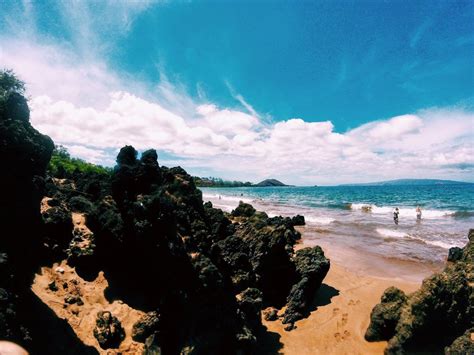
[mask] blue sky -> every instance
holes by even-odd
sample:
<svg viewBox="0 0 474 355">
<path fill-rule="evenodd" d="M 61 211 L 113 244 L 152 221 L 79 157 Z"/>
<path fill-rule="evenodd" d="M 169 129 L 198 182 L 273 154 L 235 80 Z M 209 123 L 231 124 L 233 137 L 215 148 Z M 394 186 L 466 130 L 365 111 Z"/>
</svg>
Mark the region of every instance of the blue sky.
<svg viewBox="0 0 474 355">
<path fill-rule="evenodd" d="M 15 69 L 29 85 L 33 124 L 78 155 L 98 163 L 113 164 L 113 156 L 121 144 L 131 142 L 140 149 L 157 148 L 163 163 L 181 165 L 195 174 L 254 180 L 272 176 L 302 184 L 365 181 L 403 177 L 431 177 L 473 180 L 474 42 L 474 3 L 470 1 L 323 1 L 319 2 L 269 1 L 60 2 L 4 2 L 0 23 L 1 65 Z M 111 122 L 119 122 L 118 128 L 110 129 Z M 342 169 L 335 182 L 333 171 Z"/>
</svg>

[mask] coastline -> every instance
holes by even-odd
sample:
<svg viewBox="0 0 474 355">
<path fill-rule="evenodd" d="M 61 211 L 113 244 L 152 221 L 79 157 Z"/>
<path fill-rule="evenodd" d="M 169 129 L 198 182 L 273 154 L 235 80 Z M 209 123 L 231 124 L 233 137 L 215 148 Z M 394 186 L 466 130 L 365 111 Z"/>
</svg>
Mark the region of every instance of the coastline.
<svg viewBox="0 0 474 355">
<path fill-rule="evenodd" d="M 307 220 L 307 225 L 295 227 L 302 234 L 302 238 L 294 248 L 310 247 L 318 245 L 322 247 L 327 257 L 331 259 L 331 263 L 341 265 L 357 275 L 363 275 L 383 279 L 413 283 L 419 283 L 428 276 L 443 269 L 447 253 L 447 249 L 443 251 L 442 261 L 432 261 L 402 258 L 391 255 L 386 255 L 375 246 L 369 245 L 356 245 L 333 233 L 327 233 L 325 224 L 315 224 Z M 253 205 L 256 210 L 265 212 L 271 216 L 276 214 L 275 207 L 264 200 L 252 200 L 246 197 L 219 199 L 213 196 L 204 196 L 202 200 L 211 202 L 214 207 L 230 212 L 237 207 L 239 200 Z M 277 212 L 286 217 L 295 215 L 295 210 L 281 209 Z"/>
<path fill-rule="evenodd" d="M 388 342 L 368 342 L 363 338 L 370 321 L 370 315 L 374 306 L 379 303 L 383 293 L 389 286 L 395 286 L 408 294 L 413 292 L 419 288 L 424 278 L 444 268 L 444 263 L 429 264 L 421 262 L 383 257 L 377 254 L 366 253 L 342 244 L 336 243 L 330 238 L 325 240 L 324 233 L 315 238 L 318 229 L 311 225 L 295 227 L 302 235 L 300 242 L 295 246 L 295 250 L 316 245 L 320 245 L 331 262 L 330 269 L 315 297 L 310 316 L 295 323 L 296 328 L 290 332 L 285 331 L 281 321 L 266 321 L 262 316 L 262 322 L 273 337 L 278 338 L 282 346 L 278 349 L 271 348 L 264 340 L 259 353 L 280 353 L 293 355 L 310 354 L 383 354 Z M 204 198 L 213 203 L 217 207 L 229 211 L 230 205 L 222 206 L 219 199 Z M 265 204 L 254 203 L 255 209 L 265 211 Z M 277 314 L 282 314 L 284 309 Z"/>
<path fill-rule="evenodd" d="M 335 243 L 331 239 L 326 240 L 322 237 L 314 238 L 314 228 L 306 226 L 299 226 L 295 228 L 302 234 L 301 241 L 295 246 L 295 250 L 306 247 L 312 247 L 318 245 L 324 250 L 325 254 L 331 261 L 331 265 L 337 264 L 341 267 L 346 268 L 350 272 L 356 275 L 362 275 L 382 280 L 389 280 L 397 282 L 404 282 L 420 284 L 422 280 L 433 273 L 438 272 L 444 268 L 444 263 L 433 263 L 419 262 L 395 258 L 385 257 L 375 253 L 365 253 L 353 248 Z"/>
</svg>

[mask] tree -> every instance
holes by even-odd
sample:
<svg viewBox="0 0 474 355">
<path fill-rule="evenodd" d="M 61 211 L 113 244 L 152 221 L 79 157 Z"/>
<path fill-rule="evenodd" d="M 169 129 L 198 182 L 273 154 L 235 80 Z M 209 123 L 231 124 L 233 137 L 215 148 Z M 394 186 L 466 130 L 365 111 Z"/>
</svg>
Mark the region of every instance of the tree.
<svg viewBox="0 0 474 355">
<path fill-rule="evenodd" d="M 25 83 L 19 79 L 17 77 L 12 70 L 4 69 L 0 71 L 0 117 L 3 117 L 6 112 L 7 105 L 13 107 L 14 114 L 18 114 L 28 120 L 29 114 L 29 110 L 26 103 L 26 99 L 24 98 L 25 90 Z"/>
<path fill-rule="evenodd" d="M 25 83 L 19 79 L 17 77 L 12 70 L 7 69 L 0 70 L 0 100 L 5 102 L 9 95 L 14 92 L 24 96 L 25 92 Z"/>
<path fill-rule="evenodd" d="M 48 173 L 55 177 L 61 178 L 70 177 L 73 173 L 77 172 L 82 173 L 93 173 L 103 175 L 109 175 L 113 172 L 111 168 L 104 167 L 86 162 L 84 160 L 77 158 L 72 158 L 67 150 L 64 146 L 56 145 L 54 150 L 48 168 Z"/>
</svg>

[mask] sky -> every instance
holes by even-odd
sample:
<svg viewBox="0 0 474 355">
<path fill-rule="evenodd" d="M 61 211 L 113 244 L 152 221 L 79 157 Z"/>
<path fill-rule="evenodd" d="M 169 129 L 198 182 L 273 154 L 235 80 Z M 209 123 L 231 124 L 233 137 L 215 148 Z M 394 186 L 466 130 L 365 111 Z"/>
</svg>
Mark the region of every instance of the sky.
<svg viewBox="0 0 474 355">
<path fill-rule="evenodd" d="M 317 185 L 377 181 L 401 178 L 435 178 L 474 181 L 474 1 L 349 1 L 234 1 L 25 1 L 3 1 L 0 16 L 0 67 L 13 69 L 26 84 L 30 102 L 32 124 L 59 144 L 66 146 L 73 155 L 94 163 L 113 166 L 119 148 L 129 143 L 140 151 L 155 147 L 161 165 L 171 166 L 180 165 L 193 175 L 257 182 L 266 178 L 276 178 L 290 184 Z"/>
</svg>

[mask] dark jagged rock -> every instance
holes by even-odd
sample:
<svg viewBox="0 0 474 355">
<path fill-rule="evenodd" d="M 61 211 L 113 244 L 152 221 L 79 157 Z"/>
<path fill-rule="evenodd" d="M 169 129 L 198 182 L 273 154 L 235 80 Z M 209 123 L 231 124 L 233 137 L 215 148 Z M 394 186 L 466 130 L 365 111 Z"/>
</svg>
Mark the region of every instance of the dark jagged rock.
<svg viewBox="0 0 474 355">
<path fill-rule="evenodd" d="M 451 262 L 457 261 L 461 259 L 462 257 L 463 252 L 462 248 L 457 247 L 453 247 L 449 249 L 447 260 Z"/>
<path fill-rule="evenodd" d="M 263 303 L 261 291 L 255 288 L 248 288 L 237 296 L 238 302 L 238 313 L 243 324 L 236 336 L 239 347 L 248 351 L 256 344 L 257 340 L 256 334 L 262 329 L 260 313 Z"/>
<path fill-rule="evenodd" d="M 287 228 L 283 225 L 274 227 L 266 226 L 257 230 L 250 221 L 239 226 L 236 231 L 235 235 L 243 239 L 247 246 L 249 259 L 255 276 L 255 287 L 262 291 L 265 305 L 280 307 L 286 303 L 286 298 L 292 286 L 296 279 L 295 266 L 291 259 L 292 248 L 292 244 L 288 244 L 288 240 L 286 234 Z"/>
<path fill-rule="evenodd" d="M 211 202 L 206 202 L 204 205 L 204 209 L 208 222 L 210 226 L 210 230 L 213 240 L 216 241 L 221 240 L 230 235 L 235 231 L 235 227 L 225 215 L 223 211 L 219 209 L 213 208 Z"/>
<path fill-rule="evenodd" d="M 118 348 L 120 344 L 125 337 L 125 333 L 123 329 L 119 320 L 108 311 L 100 311 L 97 315 L 96 322 L 96 326 L 93 331 L 94 336 L 97 340 L 99 344 L 102 349 Z"/>
<path fill-rule="evenodd" d="M 312 248 L 305 248 L 298 250 L 294 259 L 298 280 L 293 286 L 287 299 L 287 307 L 284 314 L 283 323 L 292 323 L 307 316 L 311 304 L 317 291 L 330 268 L 330 262 L 324 255 L 324 253 L 320 247 L 317 246 Z"/>
<path fill-rule="evenodd" d="M 92 210 L 93 206 L 92 202 L 82 196 L 73 196 L 68 202 L 68 206 L 70 210 L 74 212 L 90 214 Z"/>
<path fill-rule="evenodd" d="M 71 217 L 71 212 L 63 205 L 54 201 L 58 200 L 44 198 L 42 202 L 42 217 L 44 225 L 44 239 L 43 239 L 51 258 L 61 259 L 61 257 L 64 257 L 64 252 L 67 248 L 70 240 L 73 228 L 73 225 Z"/>
<path fill-rule="evenodd" d="M 13 98 L 11 103 L 2 108 L 0 124 L 0 158 L 9 168 L 0 177 L 1 192 L 11 204 L 2 206 L 1 215 L 7 217 L 7 229 L 16 230 L 15 238 L 0 238 L 0 337 L 18 342 L 32 350 L 45 349 L 48 343 L 32 336 L 47 333 L 31 315 L 31 311 L 39 308 L 31 294 L 30 287 L 35 270 L 42 266 L 65 260 L 85 279 L 94 279 L 101 270 L 108 283 L 105 296 L 110 300 L 120 299 L 131 307 L 149 312 L 133 326 L 133 339 L 145 342 L 146 353 L 251 353 L 263 329 L 260 314 L 263 304 L 279 307 L 284 305 L 294 283 L 302 281 L 296 270 L 293 247 L 300 235 L 293 227 L 302 222 L 302 218 L 269 217 L 248 204 L 241 203 L 231 216 L 202 202 L 202 192 L 196 188 L 193 178 L 182 167 L 168 168 L 159 166 L 155 149 L 146 151 L 138 159 L 138 152 L 131 146 L 121 148 L 113 174 L 106 173 L 57 170 L 54 177 L 45 177 L 45 171 L 53 149 L 53 142 L 32 128 L 27 120 L 28 108 L 24 100 Z M 94 335 L 102 348 L 118 347 L 124 336 L 120 322 L 109 312 L 99 312 Z M 82 303 L 81 295 L 71 294 L 65 298 L 65 307 Z M 75 342 L 65 338 L 56 340 L 58 349 Z M 52 292 L 59 287 L 53 282 L 48 287 Z M 28 330 L 30 324 L 34 325 L 34 333 Z"/>
<path fill-rule="evenodd" d="M 395 333 L 395 328 L 399 320 L 402 306 L 406 304 L 407 298 L 404 292 L 395 287 L 391 287 L 385 290 L 381 298 L 381 303 L 375 306 L 371 314 L 371 321 L 364 338 L 369 341 L 378 341 L 390 339 Z"/>
<path fill-rule="evenodd" d="M 455 355 L 474 354 L 474 340 L 472 334 L 474 334 L 474 328 L 470 328 L 462 335 L 454 340 L 452 344 L 444 349 L 445 355 Z"/>
<path fill-rule="evenodd" d="M 297 215 L 291 218 L 291 223 L 292 221 L 293 226 L 300 226 L 305 225 L 305 220 L 304 216 L 300 215 Z"/>
<path fill-rule="evenodd" d="M 69 295 L 65 297 L 64 302 L 67 304 L 76 304 L 80 306 L 83 305 L 83 302 L 80 296 L 76 295 Z"/>
<path fill-rule="evenodd" d="M 237 293 L 255 284 L 255 279 L 252 266 L 249 259 L 249 249 L 245 242 L 240 238 L 236 236 L 230 236 L 225 239 L 220 241 L 213 245 L 213 253 L 218 261 L 217 262 L 230 276 L 236 293 Z"/>
<path fill-rule="evenodd" d="M 235 207 L 237 208 L 230 213 L 234 217 L 249 217 L 253 216 L 256 212 L 256 210 L 249 204 L 240 201 L 238 207 Z"/>
<path fill-rule="evenodd" d="M 398 311 L 395 303 L 390 311 L 393 315 L 400 314 L 399 318 L 394 331 L 383 334 L 384 327 L 379 327 L 380 324 L 384 324 L 387 313 L 379 311 L 387 306 L 383 302 L 375 307 L 372 313 L 371 321 L 368 332 L 370 338 L 376 340 L 390 337 L 386 350 L 386 354 L 399 354 L 424 351 L 425 352 L 440 352 L 468 330 L 474 328 L 474 293 L 472 285 L 474 281 L 474 230 L 470 230 L 469 235 L 469 241 L 462 251 L 462 255 L 457 257 L 457 261 L 448 264 L 444 270 L 424 280 L 421 288 L 407 297 L 406 302 L 399 302 L 401 307 Z M 458 341 L 462 344 L 462 339 Z"/>
<path fill-rule="evenodd" d="M 7 118 L 18 121 L 29 122 L 30 111 L 25 97 L 19 93 L 13 92 L 8 95 L 8 97 L 5 103 L 5 111 Z"/>
<path fill-rule="evenodd" d="M 132 338 L 136 341 L 145 342 L 148 337 L 153 336 L 158 336 L 160 329 L 160 315 L 158 311 L 149 312 L 143 316 L 133 325 L 132 334 Z"/>
<path fill-rule="evenodd" d="M 263 315 L 265 320 L 268 321 L 274 321 L 278 319 L 278 311 L 276 308 L 272 307 L 269 307 L 263 311 Z"/>
<path fill-rule="evenodd" d="M 40 212 L 40 204 L 43 193 L 45 171 L 54 146 L 50 138 L 41 134 L 29 124 L 29 111 L 26 99 L 20 93 L 12 92 L 8 96 L 0 112 L 0 159 L 2 166 L 0 177 L 0 195 L 3 201 L 0 205 L 0 215 L 2 219 L 2 236 L 0 240 L 0 286 L 2 298 L 0 302 L 0 338 L 15 341 L 31 351 L 32 342 L 31 331 L 32 321 L 27 309 L 26 304 L 31 297 L 30 286 L 36 269 L 44 256 L 44 248 L 42 244 L 43 228 Z"/>
</svg>

